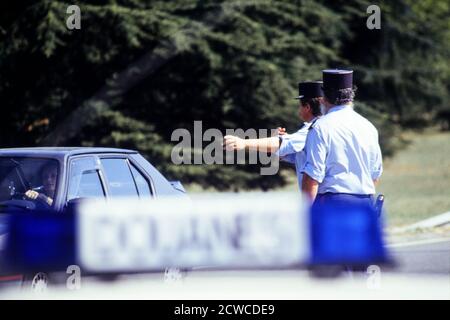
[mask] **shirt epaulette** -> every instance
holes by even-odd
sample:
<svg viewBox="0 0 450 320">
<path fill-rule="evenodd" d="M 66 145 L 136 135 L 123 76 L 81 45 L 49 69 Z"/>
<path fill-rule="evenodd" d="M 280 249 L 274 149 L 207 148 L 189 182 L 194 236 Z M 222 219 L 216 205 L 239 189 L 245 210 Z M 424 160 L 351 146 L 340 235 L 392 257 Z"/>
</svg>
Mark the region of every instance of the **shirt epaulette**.
<svg viewBox="0 0 450 320">
<path fill-rule="evenodd" d="M 313 127 L 313 126 L 319 118 L 316 118 L 311 124 L 309 128 L 308 129 L 309 132 Z"/>
</svg>

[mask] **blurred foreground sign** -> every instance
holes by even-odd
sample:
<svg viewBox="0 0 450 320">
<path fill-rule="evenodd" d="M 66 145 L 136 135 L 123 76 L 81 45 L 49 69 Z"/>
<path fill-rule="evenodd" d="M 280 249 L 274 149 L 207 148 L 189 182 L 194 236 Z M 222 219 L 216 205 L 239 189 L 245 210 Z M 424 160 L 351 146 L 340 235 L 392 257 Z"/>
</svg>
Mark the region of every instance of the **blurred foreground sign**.
<svg viewBox="0 0 450 320">
<path fill-rule="evenodd" d="M 309 252 L 308 215 L 304 202 L 299 194 L 271 193 L 270 197 L 265 193 L 247 194 L 211 194 L 195 196 L 190 199 L 168 198 L 140 201 L 119 200 L 86 202 L 81 205 L 77 217 L 77 254 L 79 262 L 84 270 L 91 272 L 118 272 L 156 270 L 171 266 L 176 267 L 222 267 L 226 268 L 255 267 L 279 267 L 296 265 L 307 261 Z"/>
</svg>

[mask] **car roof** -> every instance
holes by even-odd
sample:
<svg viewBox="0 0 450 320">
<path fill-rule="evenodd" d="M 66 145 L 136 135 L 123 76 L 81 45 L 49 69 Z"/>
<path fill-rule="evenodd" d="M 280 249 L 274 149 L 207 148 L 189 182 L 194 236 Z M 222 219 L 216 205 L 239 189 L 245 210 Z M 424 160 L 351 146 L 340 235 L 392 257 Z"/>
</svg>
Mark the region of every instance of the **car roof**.
<svg viewBox="0 0 450 320">
<path fill-rule="evenodd" d="M 0 149 L 0 156 L 22 156 L 37 157 L 41 156 L 50 157 L 60 158 L 69 156 L 87 154 L 110 153 L 124 153 L 129 154 L 138 153 L 137 151 L 133 150 L 114 148 L 87 147 L 29 147 L 27 148 L 4 148 Z"/>
</svg>

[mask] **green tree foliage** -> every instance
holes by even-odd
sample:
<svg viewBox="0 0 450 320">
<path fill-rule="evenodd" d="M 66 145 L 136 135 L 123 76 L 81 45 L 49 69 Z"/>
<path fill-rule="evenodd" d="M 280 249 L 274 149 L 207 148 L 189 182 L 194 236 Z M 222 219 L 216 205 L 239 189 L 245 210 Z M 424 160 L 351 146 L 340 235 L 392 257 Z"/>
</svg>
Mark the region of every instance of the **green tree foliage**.
<svg viewBox="0 0 450 320">
<path fill-rule="evenodd" d="M 40 0 L 13 3 L 0 10 L 0 87 L 2 146 L 33 146 L 38 144 L 114 146 L 140 150 L 150 161 L 171 178 L 221 189 L 261 188 L 268 189 L 285 183 L 283 176 L 261 176 L 257 165 L 172 165 L 169 155 L 175 143 L 170 141 L 172 131 L 183 127 L 193 132 L 193 121 L 203 120 L 203 129 L 217 128 L 223 131 L 227 128 L 274 128 L 281 125 L 292 131 L 298 127 L 296 103 L 293 99 L 298 81 L 321 79 L 320 69 L 330 67 L 353 67 L 358 88 L 356 107 L 379 128 L 384 154 L 392 153 L 396 145 L 397 123 L 404 124 L 424 117 L 435 110 L 448 106 L 449 72 L 448 60 L 449 38 L 448 2 L 444 1 L 404 2 L 397 4 L 382 1 L 382 30 L 366 29 L 366 9 L 370 2 L 363 0 L 341 1 L 229 1 L 220 2 L 192 0 L 162 1 L 114 0 L 78 1 L 81 11 L 81 30 L 67 30 L 66 25 L 68 2 Z"/>
<path fill-rule="evenodd" d="M 365 102 L 378 110 L 389 114 L 391 119 L 399 123 L 403 126 L 414 126 L 428 124 L 438 110 L 450 108 L 450 3 L 446 0 L 419 1 L 407 0 L 400 1 L 381 1 L 382 23 L 380 30 L 371 32 L 362 32 L 356 25 L 352 26 L 354 35 L 353 41 L 344 44 L 344 56 L 354 63 L 360 89 L 359 93 Z"/>
</svg>

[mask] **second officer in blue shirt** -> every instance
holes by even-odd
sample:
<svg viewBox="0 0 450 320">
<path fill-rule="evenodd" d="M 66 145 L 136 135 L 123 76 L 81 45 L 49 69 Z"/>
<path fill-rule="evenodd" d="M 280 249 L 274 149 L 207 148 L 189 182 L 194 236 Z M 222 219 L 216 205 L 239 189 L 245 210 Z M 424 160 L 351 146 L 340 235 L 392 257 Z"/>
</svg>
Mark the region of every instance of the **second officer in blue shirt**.
<svg viewBox="0 0 450 320">
<path fill-rule="evenodd" d="M 310 126 L 321 116 L 320 108 L 323 95 L 322 88 L 322 81 L 307 81 L 298 83 L 299 94 L 295 99 L 299 100 L 299 117 L 304 122 L 299 130 L 291 134 L 281 134 L 274 137 L 254 139 L 242 139 L 236 136 L 228 135 L 224 137 L 224 145 L 227 150 L 243 150 L 241 149 L 256 150 L 262 152 L 274 152 L 279 156 L 281 160 L 295 165 L 297 177 L 300 189 L 301 187 L 302 174 L 300 170 L 303 168 L 303 162 L 304 158 L 302 153 Z"/>
</svg>

